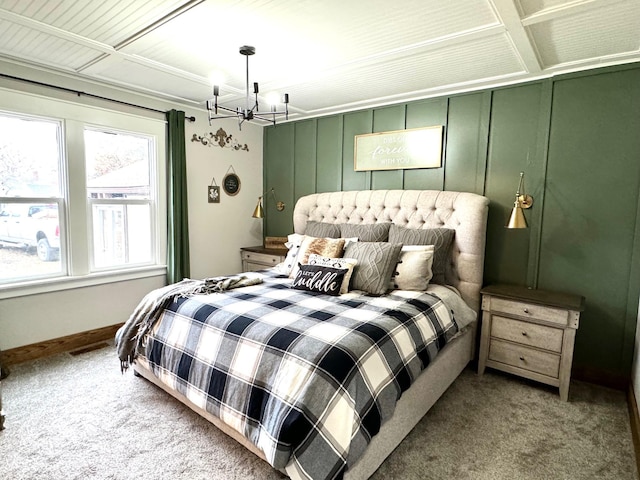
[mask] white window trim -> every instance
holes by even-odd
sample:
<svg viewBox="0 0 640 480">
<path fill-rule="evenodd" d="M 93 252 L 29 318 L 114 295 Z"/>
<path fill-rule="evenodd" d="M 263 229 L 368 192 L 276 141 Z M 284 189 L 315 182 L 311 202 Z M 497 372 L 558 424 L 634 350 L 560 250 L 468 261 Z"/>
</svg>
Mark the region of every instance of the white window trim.
<svg viewBox="0 0 640 480">
<path fill-rule="evenodd" d="M 167 216 L 166 203 L 166 121 L 138 115 L 56 99 L 32 93 L 21 92 L 0 87 L 0 110 L 22 115 L 61 120 L 63 124 L 63 142 L 67 149 L 63 175 L 67 178 L 67 203 L 83 202 L 86 209 L 78 208 L 61 212 L 67 224 L 67 231 L 61 231 L 61 242 L 66 241 L 69 254 L 66 258 L 61 254 L 63 276 L 33 279 L 0 285 L 0 299 L 23 296 L 155 276 L 166 275 L 166 220 Z M 90 268 L 88 228 L 89 214 L 89 203 L 86 199 L 83 132 L 85 127 L 93 127 L 139 133 L 156 138 L 155 165 L 153 172 L 157 195 L 155 202 L 155 215 L 152 219 L 156 241 L 155 252 L 156 264 L 92 272 Z M 81 183 L 73 179 L 83 178 Z M 73 176 L 68 175 L 70 171 L 74 172 Z"/>
</svg>

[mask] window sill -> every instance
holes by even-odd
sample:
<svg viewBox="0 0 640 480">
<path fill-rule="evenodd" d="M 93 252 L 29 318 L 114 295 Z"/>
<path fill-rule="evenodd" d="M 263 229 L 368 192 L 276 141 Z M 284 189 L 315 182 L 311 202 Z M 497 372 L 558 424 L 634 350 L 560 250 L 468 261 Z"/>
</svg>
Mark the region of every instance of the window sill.
<svg viewBox="0 0 640 480">
<path fill-rule="evenodd" d="M 151 266 L 127 270 L 93 273 L 85 276 L 67 277 L 60 277 L 30 281 L 4 286 L 0 286 L 0 299 L 12 298 L 73 289 L 104 284 L 126 281 L 158 276 L 166 276 L 166 266 L 162 265 Z"/>
</svg>

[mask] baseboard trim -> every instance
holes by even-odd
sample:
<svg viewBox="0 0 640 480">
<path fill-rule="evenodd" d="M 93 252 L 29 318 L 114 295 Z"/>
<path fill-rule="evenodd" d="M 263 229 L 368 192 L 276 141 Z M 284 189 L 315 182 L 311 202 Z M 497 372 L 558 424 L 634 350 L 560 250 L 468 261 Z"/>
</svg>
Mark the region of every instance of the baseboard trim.
<svg viewBox="0 0 640 480">
<path fill-rule="evenodd" d="M 93 344 L 110 340 L 112 340 L 117 330 L 122 324 L 119 324 L 78 333 L 24 346 L 2 351 L 0 358 L 3 364 L 8 366 L 57 354 L 67 352 Z"/>
<path fill-rule="evenodd" d="M 632 436 L 635 454 L 636 463 L 638 471 L 640 471 L 640 415 L 638 409 L 638 405 L 632 384 L 630 383 L 628 387 L 628 394 L 627 396 Z"/>
</svg>

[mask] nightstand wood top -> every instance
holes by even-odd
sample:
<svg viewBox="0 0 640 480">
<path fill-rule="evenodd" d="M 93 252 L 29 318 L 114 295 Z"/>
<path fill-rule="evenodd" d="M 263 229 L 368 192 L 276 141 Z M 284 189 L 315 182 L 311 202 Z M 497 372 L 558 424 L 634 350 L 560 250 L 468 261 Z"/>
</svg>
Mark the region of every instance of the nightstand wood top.
<svg viewBox="0 0 640 480">
<path fill-rule="evenodd" d="M 279 256 L 284 256 L 288 253 L 288 249 L 272 248 L 267 248 L 261 245 L 258 246 L 242 247 L 241 248 L 242 251 L 246 251 L 256 253 Z"/>
<path fill-rule="evenodd" d="M 499 284 L 495 284 L 482 288 L 481 294 L 491 295 L 509 299 L 528 302 L 575 311 L 584 311 L 585 307 L 585 297 L 578 295 L 529 288 L 515 285 Z"/>
</svg>

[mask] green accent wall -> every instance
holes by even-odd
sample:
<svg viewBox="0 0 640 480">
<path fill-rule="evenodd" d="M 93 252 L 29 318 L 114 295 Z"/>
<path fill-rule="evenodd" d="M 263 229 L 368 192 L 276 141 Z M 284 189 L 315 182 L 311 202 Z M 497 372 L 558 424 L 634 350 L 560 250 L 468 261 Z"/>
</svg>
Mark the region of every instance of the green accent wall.
<svg viewBox="0 0 640 480">
<path fill-rule="evenodd" d="M 640 208 L 640 63 L 582 72 L 524 84 L 383 107 L 267 127 L 264 138 L 265 188 L 275 187 L 288 206 L 284 215 L 266 208 L 266 235 L 286 235 L 292 231 L 291 212 L 296 199 L 308 193 L 341 190 L 380 189 L 426 189 L 468 191 L 485 195 L 490 199 L 484 283 L 502 282 L 585 295 L 586 303 L 576 338 L 573 368 L 576 377 L 622 387 L 630 376 L 640 287 Z M 434 125 L 444 125 L 442 168 L 363 172 L 353 172 L 354 135 Z M 534 197 L 534 206 L 525 214 L 531 228 L 511 231 L 504 228 L 511 210 L 521 171 L 525 171 L 525 191 Z"/>
</svg>

